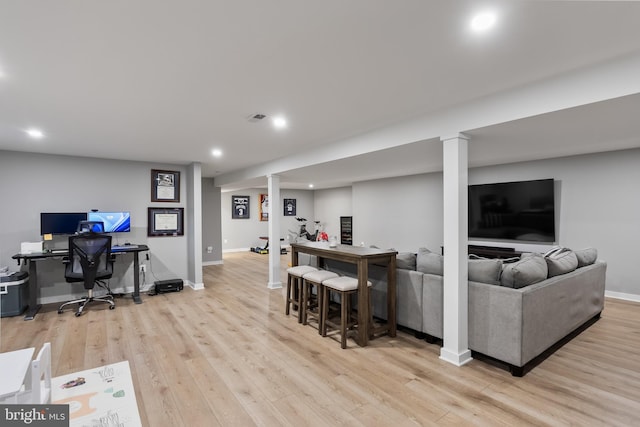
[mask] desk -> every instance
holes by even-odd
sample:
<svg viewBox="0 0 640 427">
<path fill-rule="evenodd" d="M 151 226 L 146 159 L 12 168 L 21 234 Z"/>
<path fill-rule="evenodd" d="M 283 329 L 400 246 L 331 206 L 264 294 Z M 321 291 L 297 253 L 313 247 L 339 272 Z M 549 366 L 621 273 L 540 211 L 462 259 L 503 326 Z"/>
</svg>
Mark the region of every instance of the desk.
<svg viewBox="0 0 640 427">
<path fill-rule="evenodd" d="M 328 242 L 291 243 L 292 253 L 292 266 L 298 266 L 298 253 L 305 253 L 318 257 L 318 266 L 323 267 L 324 259 L 331 259 L 356 264 L 358 280 L 358 325 L 368 325 L 369 313 L 369 288 L 367 284 L 369 263 L 376 263 L 387 264 L 387 304 L 388 322 L 381 330 L 386 330 L 391 337 L 396 337 L 396 251 L 352 246 L 348 245 L 338 245 L 334 248 L 330 248 Z M 367 346 L 369 337 L 368 327 L 358 327 L 357 343 L 361 346 Z"/>
<path fill-rule="evenodd" d="M 13 255 L 11 259 L 17 259 L 19 264 L 21 260 L 29 265 L 29 305 L 24 320 L 32 320 L 41 307 L 38 303 L 39 289 L 37 282 L 37 261 L 40 260 L 67 256 L 67 253 L 37 252 L 38 253 L 20 254 Z M 139 280 L 139 253 L 150 250 L 147 245 L 136 245 L 131 248 L 122 249 L 116 252 L 112 252 L 113 255 L 119 256 L 122 254 L 132 253 L 134 262 L 134 288 L 133 299 L 136 304 L 142 304 L 139 292 L 140 285 Z"/>
<path fill-rule="evenodd" d="M 27 373 L 30 367 L 32 358 L 35 348 L 24 349 L 5 353 L 0 353 L 0 378 L 2 378 L 2 382 L 0 382 L 0 402 L 6 404 L 17 403 L 17 394 L 20 390 L 24 382 Z"/>
</svg>

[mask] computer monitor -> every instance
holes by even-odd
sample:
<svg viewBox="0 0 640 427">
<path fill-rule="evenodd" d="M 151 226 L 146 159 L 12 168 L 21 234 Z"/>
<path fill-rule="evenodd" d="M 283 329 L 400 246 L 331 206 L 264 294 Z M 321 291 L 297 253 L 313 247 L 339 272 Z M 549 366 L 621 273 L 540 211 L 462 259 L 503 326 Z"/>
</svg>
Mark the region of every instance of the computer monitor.
<svg viewBox="0 0 640 427">
<path fill-rule="evenodd" d="M 56 235 L 70 235 L 76 233 L 79 222 L 87 219 L 87 212 L 71 213 L 61 213 L 40 213 L 41 223 L 41 235 L 51 234 Z"/>
<path fill-rule="evenodd" d="M 130 213 L 124 211 L 122 212 L 88 212 L 87 217 L 87 221 L 96 221 L 104 223 L 104 232 L 108 233 L 115 232 L 130 232 Z"/>
</svg>

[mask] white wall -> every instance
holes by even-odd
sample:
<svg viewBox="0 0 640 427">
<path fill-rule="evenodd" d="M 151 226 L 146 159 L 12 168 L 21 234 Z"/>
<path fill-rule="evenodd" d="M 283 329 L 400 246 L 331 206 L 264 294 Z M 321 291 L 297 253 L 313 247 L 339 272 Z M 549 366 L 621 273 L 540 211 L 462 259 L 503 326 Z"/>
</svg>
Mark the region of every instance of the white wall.
<svg viewBox="0 0 640 427">
<path fill-rule="evenodd" d="M 169 165 L 25 153 L 0 151 L 0 195 L 2 202 L 2 216 L 0 220 L 0 266 L 9 266 L 13 272 L 20 268 L 10 257 L 20 251 L 20 243 L 24 241 L 40 241 L 40 212 L 80 212 L 96 209 L 106 211 L 131 211 L 131 233 L 114 233 L 114 244 L 134 243 L 149 244 L 151 261 L 144 260 L 144 252 L 140 260 L 148 265 L 147 283 L 168 278 L 187 278 L 187 236 L 147 238 L 147 208 L 152 206 L 159 207 L 185 207 L 186 185 L 181 179 L 182 203 L 150 203 L 151 169 L 165 169 L 185 172 L 184 167 Z M 63 266 L 60 260 L 45 260 L 37 262 L 38 277 L 43 303 L 59 301 L 84 293 L 82 285 L 65 283 Z M 124 288 L 133 291 L 132 255 L 120 255 L 114 267 L 114 276 L 110 282 L 112 289 Z M 59 247 L 67 247 L 67 238 L 57 237 L 47 245 Z"/>
<path fill-rule="evenodd" d="M 265 242 L 258 237 L 263 236 L 268 236 L 268 221 L 260 221 L 259 214 L 259 194 L 267 194 L 267 189 L 247 189 L 231 192 L 221 193 L 222 223 L 222 251 L 247 250 L 251 247 L 264 246 Z M 280 191 L 280 200 L 275 204 L 270 200 L 270 210 L 281 216 L 280 222 L 281 226 L 280 237 L 286 240 L 282 243 L 287 245 L 288 230 L 298 231 L 298 221 L 292 216 L 284 216 L 284 209 L 283 202 L 284 198 L 296 199 L 297 217 L 303 217 L 309 220 L 309 230 L 313 230 L 312 226 L 314 218 L 313 191 L 305 190 L 284 190 Z M 232 211 L 231 200 L 233 195 L 250 197 L 250 219 L 232 219 Z"/>
<path fill-rule="evenodd" d="M 219 187 L 216 187 L 213 178 L 202 178 L 202 212 L 203 234 L 202 245 L 203 243 L 203 263 L 206 265 L 220 263 L 222 260 L 222 254 L 221 207 L 221 192 Z M 213 248 L 211 253 L 206 252 L 208 247 Z"/>
<path fill-rule="evenodd" d="M 420 247 L 425 247 L 438 252 L 443 242 L 443 185 L 441 172 L 356 183 L 353 187 L 353 217 L 354 245 L 364 242 L 365 246 L 374 245 L 383 248 L 394 248 L 399 251 L 415 251 Z"/>
<path fill-rule="evenodd" d="M 637 273 L 637 245 L 640 240 L 640 149 L 620 151 L 471 169 L 469 175 L 469 184 L 551 178 L 555 180 L 556 196 L 557 244 L 575 249 L 596 247 L 600 257 L 608 262 L 607 291 L 640 296 L 640 277 Z M 400 251 L 415 251 L 422 246 L 438 252 L 443 240 L 442 174 L 434 173 L 357 183 L 353 187 L 354 244 L 364 241 L 367 246 L 373 244 L 383 248 L 392 247 Z M 549 245 L 523 245 L 494 241 L 495 246 L 508 246 L 523 250 L 545 250 Z M 472 244 L 492 243 L 472 241 Z"/>
<path fill-rule="evenodd" d="M 321 222 L 324 231 L 330 236 L 335 236 L 340 242 L 340 216 L 352 216 L 352 187 L 342 187 L 333 189 L 321 190 L 316 190 L 314 196 L 314 203 L 315 219 Z"/>
</svg>

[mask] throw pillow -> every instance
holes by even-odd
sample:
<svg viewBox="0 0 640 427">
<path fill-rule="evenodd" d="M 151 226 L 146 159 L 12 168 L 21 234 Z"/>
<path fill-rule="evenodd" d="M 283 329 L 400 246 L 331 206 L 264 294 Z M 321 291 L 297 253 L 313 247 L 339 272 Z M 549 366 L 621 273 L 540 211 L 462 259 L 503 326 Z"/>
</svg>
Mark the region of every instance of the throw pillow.
<svg viewBox="0 0 640 427">
<path fill-rule="evenodd" d="M 527 254 L 518 261 L 511 263 L 503 263 L 503 270 L 500 279 L 501 286 L 518 289 L 523 287 L 543 281 L 547 278 L 548 270 L 547 263 L 541 254 Z"/>
<path fill-rule="evenodd" d="M 415 253 L 405 252 L 396 254 L 396 268 L 404 269 L 409 270 L 416 270 L 416 259 L 417 257 Z"/>
<path fill-rule="evenodd" d="M 500 277 L 502 270 L 502 260 L 498 259 L 470 259 L 468 262 L 468 279 L 471 281 L 497 285 L 500 285 Z"/>
<path fill-rule="evenodd" d="M 578 268 L 593 264 L 597 258 L 597 250 L 594 248 L 585 248 L 587 249 L 577 250 L 575 252 L 578 262 Z"/>
<path fill-rule="evenodd" d="M 550 256 L 545 257 L 548 269 L 548 277 L 553 277 L 559 275 L 568 273 L 575 270 L 578 266 L 578 260 L 576 254 L 570 250 L 565 251 L 553 254 Z"/>
<path fill-rule="evenodd" d="M 443 275 L 443 256 L 432 252 L 425 248 L 419 248 L 416 258 L 416 270 L 423 273 L 429 274 L 433 274 L 441 276 Z"/>
</svg>

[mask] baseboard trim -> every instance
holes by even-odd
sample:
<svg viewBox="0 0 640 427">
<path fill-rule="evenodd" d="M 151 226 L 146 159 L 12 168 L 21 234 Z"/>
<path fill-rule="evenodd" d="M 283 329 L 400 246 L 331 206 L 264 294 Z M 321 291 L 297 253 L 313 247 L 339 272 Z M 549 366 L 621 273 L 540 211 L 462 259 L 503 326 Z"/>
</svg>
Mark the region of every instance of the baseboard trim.
<svg viewBox="0 0 640 427">
<path fill-rule="evenodd" d="M 443 347 L 441 350 L 439 358 L 447 362 L 455 365 L 459 367 L 464 365 L 468 363 L 473 359 L 471 355 L 471 351 L 468 349 L 460 353 L 453 352 Z"/>
<path fill-rule="evenodd" d="M 187 282 L 186 284 L 190 287 L 195 290 L 202 290 L 206 287 L 204 287 L 204 283 L 195 283 L 187 280 Z"/>
<path fill-rule="evenodd" d="M 278 281 L 274 282 L 269 282 L 268 284 L 268 288 L 271 289 L 282 289 L 283 285 L 282 282 Z"/>
<path fill-rule="evenodd" d="M 220 265 L 224 264 L 223 260 L 218 260 L 216 261 L 203 261 L 202 264 L 203 266 Z"/>
<path fill-rule="evenodd" d="M 610 291 L 605 291 L 605 297 L 623 300 L 636 302 L 640 302 L 640 295 L 634 294 L 623 293 Z"/>
<path fill-rule="evenodd" d="M 239 248 L 229 249 L 225 249 L 221 252 L 225 253 L 242 252 L 246 252 L 250 251 L 250 248 L 246 247 L 248 248 Z"/>
</svg>

